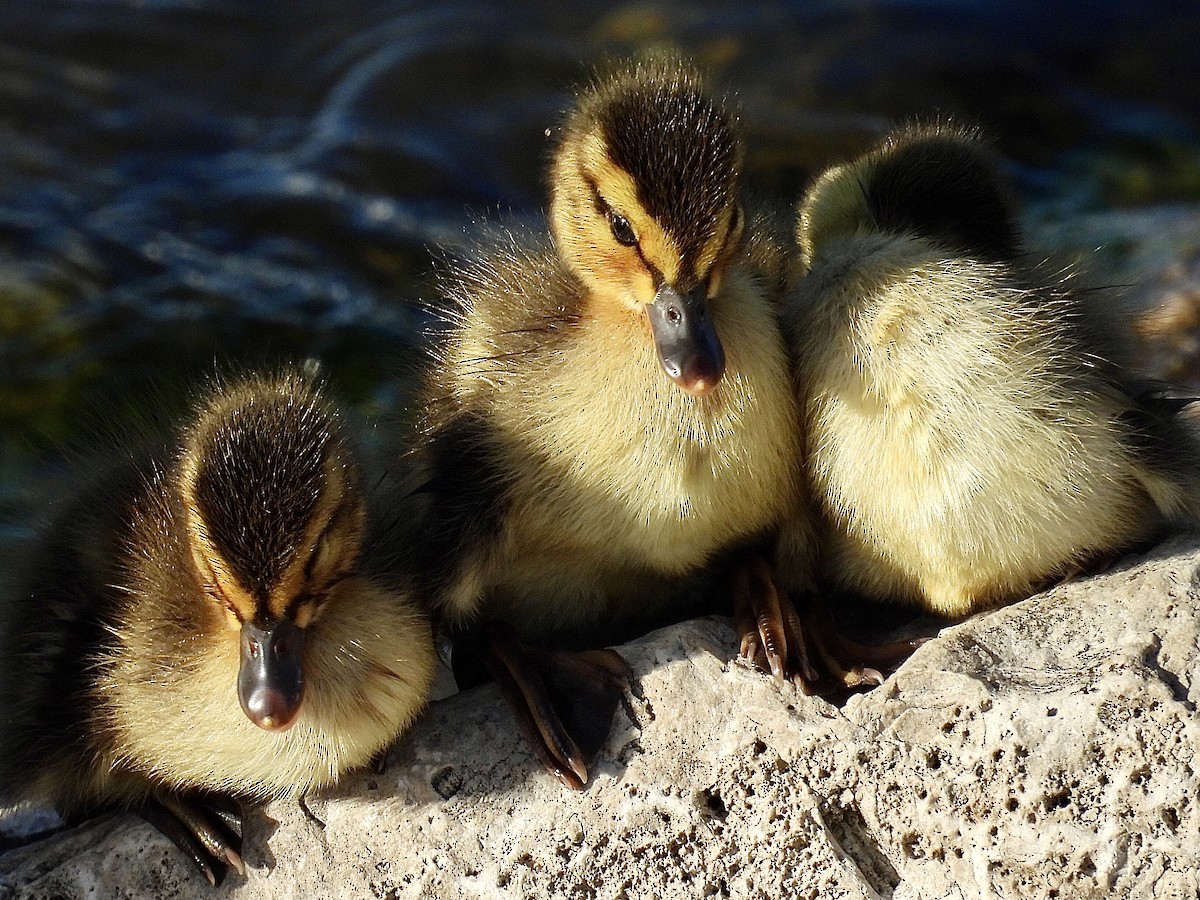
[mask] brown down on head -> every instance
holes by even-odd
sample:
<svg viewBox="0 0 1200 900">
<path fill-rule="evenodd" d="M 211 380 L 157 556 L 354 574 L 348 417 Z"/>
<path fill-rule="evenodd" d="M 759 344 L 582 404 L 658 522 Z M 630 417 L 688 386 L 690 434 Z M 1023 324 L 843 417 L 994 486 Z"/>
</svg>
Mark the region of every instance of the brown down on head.
<svg viewBox="0 0 1200 900">
<path fill-rule="evenodd" d="M 561 258 L 588 290 L 595 316 L 640 318 L 648 323 L 667 374 L 684 390 L 701 396 L 712 390 L 722 377 L 725 361 L 720 339 L 712 327 L 708 301 L 719 293 L 727 265 L 740 244 L 745 220 L 737 196 L 743 150 L 732 116 L 706 92 L 696 71 L 671 58 L 647 58 L 596 81 L 565 124 L 552 169 L 551 227 Z"/>
<path fill-rule="evenodd" d="M 204 589 L 225 611 L 230 628 L 244 632 L 242 705 L 253 722 L 271 731 L 289 727 L 298 713 L 303 690 L 302 661 L 304 630 L 318 618 L 329 599 L 329 587 L 356 567 L 366 513 L 347 448 L 334 430 L 334 419 L 317 396 L 291 375 L 273 385 L 263 382 L 216 396 L 199 418 L 181 456 L 180 481 L 189 550 Z M 261 661 L 263 677 L 270 681 L 275 659 L 281 661 L 283 680 L 273 687 L 250 683 L 246 667 Z"/>
</svg>

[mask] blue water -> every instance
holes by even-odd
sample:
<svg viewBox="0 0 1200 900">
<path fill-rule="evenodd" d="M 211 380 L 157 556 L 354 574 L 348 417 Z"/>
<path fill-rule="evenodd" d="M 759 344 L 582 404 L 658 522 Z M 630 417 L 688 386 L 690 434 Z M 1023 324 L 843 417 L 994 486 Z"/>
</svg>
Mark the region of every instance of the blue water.
<svg viewBox="0 0 1200 900">
<path fill-rule="evenodd" d="M 0 519 L 19 532 L 63 445 L 86 445 L 88 410 L 121 410 L 149 384 L 181 385 L 229 360 L 321 359 L 344 397 L 371 412 L 403 405 L 404 364 L 420 341 L 419 301 L 431 294 L 427 247 L 465 241 L 468 214 L 539 213 L 549 129 L 595 62 L 654 44 L 671 44 L 700 61 L 738 100 L 750 150 L 747 176 L 761 197 L 789 204 L 817 167 L 856 151 L 897 119 L 947 114 L 980 123 L 994 135 L 1019 188 L 1030 201 L 1072 209 L 1200 195 L 1191 173 L 1200 170 L 1200 3 L 992 2 L 602 3 L 404 3 L 107 2 L 6 3 L 0 11 Z M 1114 175 L 1129 164 L 1150 172 L 1149 188 L 1132 198 Z"/>
</svg>

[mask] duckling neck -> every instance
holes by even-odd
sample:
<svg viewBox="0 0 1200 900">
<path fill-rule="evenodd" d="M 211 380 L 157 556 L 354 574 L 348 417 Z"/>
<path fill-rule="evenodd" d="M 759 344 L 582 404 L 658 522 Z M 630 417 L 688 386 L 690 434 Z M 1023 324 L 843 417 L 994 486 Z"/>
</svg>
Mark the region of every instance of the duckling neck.
<svg viewBox="0 0 1200 900">
<path fill-rule="evenodd" d="M 748 275 L 734 271 L 713 308 L 714 321 L 726 350 L 727 371 L 714 392 L 697 398 L 677 388 L 662 371 L 647 326 L 636 316 L 607 311 L 585 299 L 576 323 L 524 384 L 511 386 L 520 400 L 497 412 L 507 470 L 518 473 L 512 486 L 511 545 L 519 548 L 500 577 L 515 596 L 552 583 L 561 598 L 575 581 L 582 596 L 612 597 L 610 582 L 627 594 L 630 570 L 676 577 L 696 570 L 723 548 L 769 529 L 781 518 L 794 491 L 795 468 L 799 457 L 799 424 L 783 347 L 772 310 Z"/>
</svg>

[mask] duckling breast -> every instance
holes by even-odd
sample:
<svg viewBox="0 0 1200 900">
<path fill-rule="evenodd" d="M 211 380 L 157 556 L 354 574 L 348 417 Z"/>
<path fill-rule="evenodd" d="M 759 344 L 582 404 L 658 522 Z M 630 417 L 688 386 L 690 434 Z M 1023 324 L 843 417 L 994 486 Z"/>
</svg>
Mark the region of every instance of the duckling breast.
<svg viewBox="0 0 1200 900">
<path fill-rule="evenodd" d="M 505 467 L 517 473 L 512 489 L 514 542 L 526 554 L 580 560 L 580 568 L 644 569 L 670 575 L 686 575 L 727 545 L 769 529 L 783 517 L 795 497 L 800 447 L 799 416 L 782 339 L 772 311 L 749 275 L 735 269 L 713 310 L 729 362 L 724 379 L 710 395 L 692 397 L 665 378 L 643 325 L 635 321 L 620 326 L 584 318 L 530 383 L 514 385 L 520 401 L 496 406 L 495 422 L 510 457 Z"/>
<path fill-rule="evenodd" d="M 257 798 L 297 795 L 333 783 L 347 770 L 364 765 L 407 726 L 424 704 L 436 665 L 427 619 L 403 596 L 357 577 L 343 582 L 323 615 L 309 626 L 304 652 L 305 698 L 295 723 L 286 731 L 272 732 L 256 726 L 243 712 L 237 690 L 241 654 L 237 632 L 215 621 L 205 630 L 183 634 L 159 599 L 142 597 L 116 624 L 116 645 L 101 666 L 97 683 L 98 713 L 113 768 L 146 776 L 153 782 L 179 788 L 198 788 Z"/>
</svg>

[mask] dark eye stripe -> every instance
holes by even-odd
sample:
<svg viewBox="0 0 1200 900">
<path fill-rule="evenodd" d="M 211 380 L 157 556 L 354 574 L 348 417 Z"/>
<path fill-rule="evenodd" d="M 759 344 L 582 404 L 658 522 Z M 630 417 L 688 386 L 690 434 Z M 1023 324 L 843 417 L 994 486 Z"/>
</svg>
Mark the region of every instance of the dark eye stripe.
<svg viewBox="0 0 1200 900">
<path fill-rule="evenodd" d="M 283 614 L 283 618 L 294 620 L 298 617 L 301 608 L 307 605 L 312 607 L 311 611 L 314 615 L 327 601 L 328 597 L 327 593 L 323 591 L 319 593 L 304 591 L 289 602 Z"/>
<path fill-rule="evenodd" d="M 640 245 L 638 243 L 635 247 L 642 263 L 653 279 L 656 289 L 662 285 L 665 279 L 660 269 L 647 259 Z"/>
<path fill-rule="evenodd" d="M 615 212 L 600 193 L 598 186 L 594 179 L 581 171 L 580 175 L 590 191 L 596 210 L 608 220 L 614 237 L 619 243 L 625 246 L 633 246 L 638 244 L 638 238 L 627 218 Z"/>
<path fill-rule="evenodd" d="M 214 581 L 212 585 L 205 587 L 209 597 L 231 613 L 239 622 L 243 622 L 244 618 L 236 606 L 225 593 L 219 582 Z"/>
<path fill-rule="evenodd" d="M 589 175 L 584 172 L 580 169 L 579 175 L 587 186 L 592 197 L 593 202 L 597 211 L 602 215 L 607 217 L 611 212 L 610 208 L 601 195 L 596 181 Z"/>
<path fill-rule="evenodd" d="M 630 246 L 635 248 L 643 265 L 651 276 L 657 289 L 665 280 L 661 270 L 647 259 L 638 239 L 625 217 L 616 214 L 602 196 L 595 180 L 581 169 L 579 175 L 590 191 L 594 205 L 598 213 L 604 216 L 609 222 L 616 240 L 626 246 Z M 629 231 L 623 240 L 623 236 L 617 233 L 618 226 L 615 220 L 619 220 Z"/>
<path fill-rule="evenodd" d="M 734 245 L 734 241 L 739 238 L 738 230 L 741 224 L 742 212 L 740 205 L 735 205 L 731 212 L 728 225 L 721 246 L 717 249 L 715 257 L 716 262 L 709 269 L 703 278 L 704 285 L 710 289 L 715 272 L 722 268 L 721 261 L 722 257 L 730 251 Z"/>
<path fill-rule="evenodd" d="M 334 530 L 343 523 L 352 510 L 352 505 L 348 497 L 344 497 L 332 511 L 326 523 L 313 546 L 313 552 L 309 554 L 304 566 L 303 577 L 306 583 L 311 581 L 318 558 L 321 554 L 322 544 L 329 539 Z"/>
<path fill-rule="evenodd" d="M 234 602 L 226 593 L 213 567 L 211 560 L 204 554 L 193 560 L 200 571 L 203 591 L 210 599 L 230 612 L 240 622 L 245 620 Z"/>
</svg>

